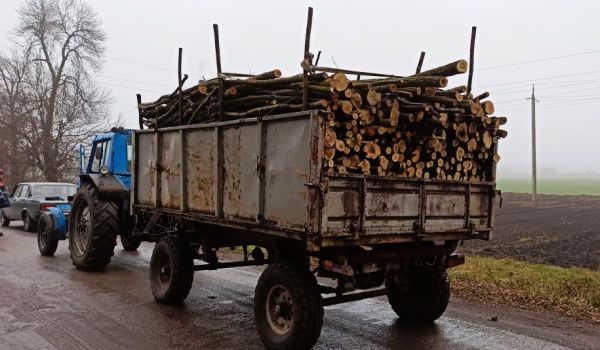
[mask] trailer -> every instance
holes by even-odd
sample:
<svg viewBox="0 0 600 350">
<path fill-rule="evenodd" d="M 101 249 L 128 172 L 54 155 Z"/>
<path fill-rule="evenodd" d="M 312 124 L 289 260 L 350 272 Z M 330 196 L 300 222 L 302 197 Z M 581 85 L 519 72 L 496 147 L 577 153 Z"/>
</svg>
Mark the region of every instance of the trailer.
<svg viewBox="0 0 600 350">
<path fill-rule="evenodd" d="M 100 269 L 110 262 L 118 233 L 132 239 L 156 242 L 150 265 L 150 285 L 155 298 L 159 303 L 178 304 L 186 298 L 192 285 L 194 271 L 267 264 L 255 288 L 254 307 L 258 333 L 268 348 L 308 348 L 315 344 L 321 332 L 324 306 L 385 295 L 401 321 L 411 323 L 432 322 L 443 314 L 449 299 L 448 268 L 463 263 L 464 257 L 453 253 L 460 241 L 470 239 L 491 239 L 495 196 L 495 164 L 489 171 L 492 181 L 476 182 L 347 174 L 328 175 L 324 169 L 322 156 L 326 123 L 325 114 L 317 109 L 301 112 L 202 124 L 133 131 L 126 156 L 131 174 L 131 189 L 119 187 L 101 153 L 97 173 L 84 176 L 69 219 L 69 240 L 74 264 L 80 269 Z M 237 261 L 219 259 L 217 249 L 239 246 L 244 255 Z M 96 141 L 91 149 L 94 155 L 100 143 Z"/>
</svg>

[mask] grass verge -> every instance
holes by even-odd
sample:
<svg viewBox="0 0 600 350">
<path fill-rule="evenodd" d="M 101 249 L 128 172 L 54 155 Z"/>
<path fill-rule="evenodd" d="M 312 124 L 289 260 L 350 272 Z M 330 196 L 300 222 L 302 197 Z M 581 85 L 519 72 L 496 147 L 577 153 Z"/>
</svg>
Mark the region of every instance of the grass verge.
<svg viewBox="0 0 600 350">
<path fill-rule="evenodd" d="M 477 256 L 467 256 L 466 264 L 450 270 L 453 294 L 461 297 L 493 302 L 535 310 L 543 309 L 563 315 L 600 324 L 600 271 L 578 268 L 564 268 L 550 265 L 534 264 L 506 258 L 501 259 Z"/>
</svg>

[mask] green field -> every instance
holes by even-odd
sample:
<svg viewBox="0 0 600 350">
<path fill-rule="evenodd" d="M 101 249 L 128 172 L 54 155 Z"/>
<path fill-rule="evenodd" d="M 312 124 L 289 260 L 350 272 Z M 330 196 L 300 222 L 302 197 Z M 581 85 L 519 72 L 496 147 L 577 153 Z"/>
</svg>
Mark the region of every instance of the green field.
<svg viewBox="0 0 600 350">
<path fill-rule="evenodd" d="M 547 194 L 555 194 L 576 195 L 580 194 L 593 195 L 600 195 L 600 179 L 540 179 L 538 182 L 538 193 Z M 498 188 L 505 192 L 531 193 L 531 179 L 497 179 Z"/>
</svg>

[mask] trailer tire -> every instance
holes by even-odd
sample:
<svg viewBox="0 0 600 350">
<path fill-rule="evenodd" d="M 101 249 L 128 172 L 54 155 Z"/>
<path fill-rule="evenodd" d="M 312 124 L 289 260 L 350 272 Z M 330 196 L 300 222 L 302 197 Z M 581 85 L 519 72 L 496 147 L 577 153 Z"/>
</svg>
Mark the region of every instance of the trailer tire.
<svg viewBox="0 0 600 350">
<path fill-rule="evenodd" d="M 54 223 L 53 219 L 49 214 L 43 213 L 40 217 L 38 225 L 37 236 L 38 246 L 41 256 L 54 256 L 57 249 L 59 239 L 54 229 Z"/>
<path fill-rule="evenodd" d="M 185 241 L 178 237 L 173 235 L 161 238 L 156 244 L 153 251 L 150 264 L 150 283 L 152 292 L 156 301 L 162 304 L 173 305 L 182 303 L 189 293 L 192 286 L 193 280 L 194 269 L 192 249 Z"/>
<path fill-rule="evenodd" d="M 305 266 L 285 260 L 269 265 L 259 278 L 255 291 L 254 302 L 254 310 L 257 330 L 264 345 L 269 349 L 309 349 L 314 345 L 319 337 L 323 323 L 323 309 L 322 300 L 316 279 Z"/>
<path fill-rule="evenodd" d="M 103 270 L 113 257 L 119 223 L 117 205 L 112 202 L 99 200 L 97 196 L 98 189 L 92 184 L 86 182 L 79 190 L 74 198 L 68 228 L 69 247 L 71 259 L 77 269 L 91 271 Z"/>
<path fill-rule="evenodd" d="M 137 238 L 131 236 L 131 234 L 127 235 L 121 234 L 120 237 L 121 244 L 124 250 L 127 251 L 136 251 L 139 247 L 141 243 L 141 240 Z"/>
<path fill-rule="evenodd" d="M 11 220 L 6 217 L 2 209 L 0 209 L 1 226 L 4 227 L 8 227 L 10 224 Z"/>
<path fill-rule="evenodd" d="M 435 271 L 422 269 L 415 271 L 411 271 L 408 275 L 408 280 L 400 286 L 393 287 L 387 286 L 392 289 L 388 294 L 388 301 L 402 323 L 423 324 L 432 323 L 444 313 L 448 304 L 450 295 L 450 284 L 446 268 Z"/>
</svg>

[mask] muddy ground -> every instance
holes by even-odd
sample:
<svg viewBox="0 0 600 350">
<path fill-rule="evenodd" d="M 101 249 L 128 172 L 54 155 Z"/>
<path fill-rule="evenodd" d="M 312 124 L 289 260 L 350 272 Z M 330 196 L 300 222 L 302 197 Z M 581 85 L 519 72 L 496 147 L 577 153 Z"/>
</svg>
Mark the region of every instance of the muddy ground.
<svg viewBox="0 0 600 350">
<path fill-rule="evenodd" d="M 153 244 L 143 243 L 138 252 L 125 252 L 118 245 L 111 263 L 105 272 L 89 273 L 76 270 L 72 265 L 65 242 L 61 242 L 55 258 L 41 257 L 37 250 L 36 235 L 22 231 L 18 224 L 8 229 L 2 228 L 5 236 L 0 238 L 0 349 L 129 349 L 263 349 L 255 330 L 253 307 L 254 288 L 263 267 L 255 267 L 196 273 L 193 288 L 184 305 L 173 307 L 155 303 L 149 288 L 148 267 Z M 453 298 L 444 316 L 432 325 L 410 327 L 400 324 L 384 296 L 362 301 L 326 307 L 324 326 L 316 349 L 535 349 L 597 349 L 600 345 L 600 333 L 597 326 L 544 314 Z"/>
<path fill-rule="evenodd" d="M 600 196 L 544 195 L 539 195 L 534 205 L 531 200 L 531 195 L 526 194 L 504 193 L 502 208 L 497 209 L 494 235 L 492 241 L 465 241 L 464 250 L 497 257 L 511 257 L 522 260 L 539 263 L 548 263 L 566 267 L 574 266 L 600 269 Z"/>
</svg>

